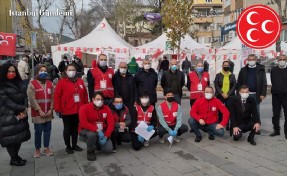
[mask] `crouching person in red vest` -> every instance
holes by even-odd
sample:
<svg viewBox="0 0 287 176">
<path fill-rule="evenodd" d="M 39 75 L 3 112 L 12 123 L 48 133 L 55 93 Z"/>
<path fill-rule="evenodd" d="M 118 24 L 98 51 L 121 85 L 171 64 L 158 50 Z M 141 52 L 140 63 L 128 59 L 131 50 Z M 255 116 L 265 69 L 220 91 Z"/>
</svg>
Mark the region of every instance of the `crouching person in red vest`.
<svg viewBox="0 0 287 176">
<path fill-rule="evenodd" d="M 103 104 L 104 100 L 104 96 L 102 92 L 95 92 L 92 98 L 92 102 L 81 107 L 79 113 L 79 118 L 80 122 L 79 127 L 79 134 L 82 141 L 86 142 L 87 146 L 87 159 L 90 161 L 96 161 L 95 147 L 98 146 L 102 151 L 107 153 L 112 152 L 113 146 L 110 138 L 112 133 L 114 129 L 114 118 L 111 111 L 109 107 Z"/>
<path fill-rule="evenodd" d="M 51 128 L 52 124 L 51 121 L 53 118 L 53 91 L 54 93 L 53 83 L 47 79 L 47 69 L 44 65 L 40 65 L 37 67 L 35 79 L 31 81 L 28 86 L 27 93 L 29 101 L 31 106 L 31 110 L 32 122 L 34 123 L 35 135 L 35 148 L 36 150 L 33 156 L 38 159 L 41 155 L 41 140 L 43 135 L 44 152 L 43 153 L 47 156 L 52 156 L 53 154 L 52 150 L 49 147 L 51 132 Z"/>
<path fill-rule="evenodd" d="M 131 130 L 131 135 L 132 145 L 134 150 L 140 150 L 143 144 L 144 144 L 145 148 L 149 146 L 149 141 L 145 141 L 145 139 L 141 136 L 135 133 L 135 129 L 141 122 L 145 122 L 148 126 L 147 131 L 151 131 L 154 130 L 156 131 L 157 118 L 156 113 L 154 106 L 150 104 L 149 96 L 148 91 L 145 90 L 141 92 L 140 93 L 139 97 L 140 101 L 134 106 L 136 107 L 132 109 L 132 116 L 131 114 L 132 119 Z M 151 138 L 155 137 L 156 136 L 156 132 L 155 132 Z"/>
<path fill-rule="evenodd" d="M 121 142 L 130 142 L 131 140 L 130 132 L 129 131 L 129 127 L 131 123 L 131 117 L 129 111 L 129 109 L 123 104 L 123 100 L 121 96 L 117 95 L 114 99 L 113 104 L 112 102 L 109 106 L 111 110 L 114 117 L 115 123 L 115 128 L 113 132 L 111 137 L 113 145 L 113 151 L 115 154 L 116 150 L 116 145 L 121 145 Z"/>
<path fill-rule="evenodd" d="M 159 143 L 164 143 L 165 141 L 163 137 L 168 132 L 170 136 L 174 136 L 174 141 L 176 142 L 180 142 L 179 136 L 188 131 L 188 127 L 186 125 L 182 124 L 182 110 L 181 106 L 177 103 L 175 102 L 174 97 L 173 90 L 169 89 L 164 92 L 165 97 L 165 101 L 158 106 L 156 110 L 160 125 L 158 127 Z"/>
<path fill-rule="evenodd" d="M 230 114 L 228 110 L 220 100 L 214 97 L 214 90 L 212 87 L 208 86 L 204 89 L 204 97 L 197 99 L 191 109 L 190 114 L 191 118 L 188 121 L 189 124 L 191 128 L 194 132 L 196 136 L 195 142 L 199 142 L 202 140 L 202 136 L 200 131 L 199 129 L 203 130 L 209 134 L 209 138 L 210 140 L 214 140 L 215 139 L 214 135 L 221 136 L 225 135 L 224 134 L 224 128 L 228 122 Z M 219 111 L 222 113 L 223 117 L 222 121 L 218 124 L 218 115 Z"/>
</svg>

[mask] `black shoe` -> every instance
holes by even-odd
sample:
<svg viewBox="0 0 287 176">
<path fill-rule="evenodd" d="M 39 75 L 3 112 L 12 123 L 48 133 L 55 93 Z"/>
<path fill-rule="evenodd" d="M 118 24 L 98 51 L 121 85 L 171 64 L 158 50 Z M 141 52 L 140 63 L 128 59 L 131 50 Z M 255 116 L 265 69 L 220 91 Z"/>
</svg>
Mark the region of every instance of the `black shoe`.
<svg viewBox="0 0 287 176">
<path fill-rule="evenodd" d="M 69 154 L 73 154 L 74 152 L 72 148 L 70 147 L 66 147 L 66 153 Z"/>
<path fill-rule="evenodd" d="M 193 133 L 193 129 L 189 129 L 191 130 L 188 132 Z"/>
<path fill-rule="evenodd" d="M 83 151 L 83 149 L 77 145 L 75 146 L 74 146 L 71 148 L 75 151 L 79 151 L 77 152 Z"/>
<path fill-rule="evenodd" d="M 255 143 L 254 139 L 252 139 L 248 138 L 248 142 L 252 145 L 256 145 L 256 141 Z"/>
<path fill-rule="evenodd" d="M 13 166 L 24 166 L 25 164 L 26 163 L 19 161 L 21 160 L 15 159 L 13 159 L 10 161 L 10 165 Z"/>
<path fill-rule="evenodd" d="M 90 161 L 95 161 L 96 159 L 96 155 L 95 150 L 88 150 L 87 153 L 87 160 Z"/>
<path fill-rule="evenodd" d="M 274 132 L 269 135 L 269 136 L 273 137 L 281 134 L 279 133 L 281 132 L 275 131 Z"/>
<path fill-rule="evenodd" d="M 209 137 L 209 140 L 214 140 L 215 139 L 214 135 L 209 135 L 208 139 Z"/>
<path fill-rule="evenodd" d="M 26 163 L 28 161 L 24 159 L 23 159 L 19 156 L 17 156 L 17 160 L 19 160 L 21 162 Z"/>
<path fill-rule="evenodd" d="M 202 140 L 202 136 L 196 136 L 195 141 L 196 142 L 198 143 L 199 142 Z"/>
<path fill-rule="evenodd" d="M 261 131 L 259 130 L 260 131 L 256 132 L 256 135 L 261 135 Z"/>
</svg>

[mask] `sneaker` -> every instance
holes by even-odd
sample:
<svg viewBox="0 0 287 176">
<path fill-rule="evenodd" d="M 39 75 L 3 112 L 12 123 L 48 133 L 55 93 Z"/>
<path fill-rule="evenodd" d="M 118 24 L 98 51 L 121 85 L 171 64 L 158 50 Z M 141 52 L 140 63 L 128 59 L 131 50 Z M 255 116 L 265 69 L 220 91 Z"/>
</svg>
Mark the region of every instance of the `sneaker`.
<svg viewBox="0 0 287 176">
<path fill-rule="evenodd" d="M 177 143 L 179 143 L 181 140 L 180 141 L 179 137 L 174 137 L 174 141 Z"/>
<path fill-rule="evenodd" d="M 75 146 L 74 146 L 71 148 L 75 151 L 80 151 L 78 152 L 83 151 L 83 149 L 77 145 Z"/>
<path fill-rule="evenodd" d="M 45 148 L 43 152 L 43 154 L 45 154 L 47 156 L 53 156 L 53 151 L 49 149 L 51 148 Z"/>
<path fill-rule="evenodd" d="M 247 141 L 252 145 L 256 145 L 256 142 L 254 141 L 255 140 L 248 137 L 248 140 Z"/>
<path fill-rule="evenodd" d="M 199 142 L 202 140 L 202 136 L 196 136 L 195 141 L 196 142 L 198 143 Z"/>
<path fill-rule="evenodd" d="M 160 138 L 159 141 L 159 143 L 164 144 L 165 142 L 164 138 Z"/>
<path fill-rule="evenodd" d="M 69 154 L 73 154 L 74 152 L 72 148 L 70 147 L 66 147 L 66 153 Z"/>
<path fill-rule="evenodd" d="M 144 146 L 147 147 L 149 146 L 149 141 L 144 141 Z"/>
<path fill-rule="evenodd" d="M 214 135 L 209 135 L 208 139 L 209 137 L 209 140 L 214 140 L 215 139 Z"/>
<path fill-rule="evenodd" d="M 41 149 L 37 149 L 34 154 L 33 157 L 36 158 L 40 158 L 41 153 L 40 150 Z"/>
</svg>

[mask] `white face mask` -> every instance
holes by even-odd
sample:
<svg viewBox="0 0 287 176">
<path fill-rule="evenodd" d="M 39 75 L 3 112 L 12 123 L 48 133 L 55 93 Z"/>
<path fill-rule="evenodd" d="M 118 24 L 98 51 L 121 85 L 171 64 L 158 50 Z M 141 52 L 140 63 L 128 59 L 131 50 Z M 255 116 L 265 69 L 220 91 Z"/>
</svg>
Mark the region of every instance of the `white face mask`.
<svg viewBox="0 0 287 176">
<path fill-rule="evenodd" d="M 256 65 L 256 61 L 248 61 L 248 64 L 252 67 Z"/>
<path fill-rule="evenodd" d="M 279 67 L 281 67 L 282 68 L 286 66 L 286 61 L 279 61 Z"/>
<path fill-rule="evenodd" d="M 103 106 L 103 102 L 99 100 L 96 100 L 94 101 L 93 102 L 96 107 L 102 107 Z"/>
<path fill-rule="evenodd" d="M 102 67 L 108 66 L 107 65 L 107 61 L 99 61 L 99 65 Z"/>
<path fill-rule="evenodd" d="M 149 98 L 142 98 L 140 99 L 142 104 L 144 105 L 148 104 L 149 100 Z"/>
<path fill-rule="evenodd" d="M 144 64 L 144 68 L 145 70 L 149 70 L 151 67 L 151 65 L 149 64 Z"/>
<path fill-rule="evenodd" d="M 213 94 L 211 93 L 205 93 L 205 97 L 208 101 L 209 100 L 213 97 Z"/>
<path fill-rule="evenodd" d="M 120 68 L 119 70 L 121 74 L 125 74 L 127 71 L 128 70 L 124 68 Z"/>
<path fill-rule="evenodd" d="M 243 99 L 247 99 L 249 97 L 249 93 L 240 93 L 241 98 Z"/>
<path fill-rule="evenodd" d="M 70 78 L 74 78 L 76 74 L 76 71 L 67 71 L 67 76 Z"/>
</svg>

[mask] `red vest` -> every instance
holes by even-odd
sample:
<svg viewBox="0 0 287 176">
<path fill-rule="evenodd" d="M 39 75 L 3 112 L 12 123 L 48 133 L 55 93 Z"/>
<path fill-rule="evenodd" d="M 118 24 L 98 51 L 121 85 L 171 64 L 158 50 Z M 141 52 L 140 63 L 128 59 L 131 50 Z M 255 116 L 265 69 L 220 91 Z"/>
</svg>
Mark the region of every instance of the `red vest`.
<svg viewBox="0 0 287 176">
<path fill-rule="evenodd" d="M 95 68 L 91 70 L 91 72 L 95 81 L 94 82 L 94 92 L 99 91 L 103 92 L 104 96 L 110 98 L 114 98 L 114 90 L 112 82 L 112 79 L 114 75 L 114 72 L 112 68 L 108 68 L 106 72 L 104 73 L 97 67 L 95 67 Z"/>
<path fill-rule="evenodd" d="M 129 112 L 127 107 L 125 107 L 125 111 L 121 114 L 121 116 L 120 118 L 116 112 L 113 112 L 115 123 L 124 122 L 125 122 L 126 116 L 128 112 Z"/>
<path fill-rule="evenodd" d="M 152 105 L 149 106 L 146 112 L 144 112 L 140 105 L 137 104 L 136 106 L 137 116 L 137 124 L 138 124 L 142 121 L 143 121 L 147 124 L 151 124 L 150 123 L 152 117 L 152 115 L 154 108 L 154 106 Z"/>
<path fill-rule="evenodd" d="M 172 104 L 171 109 L 169 109 L 167 104 L 168 103 L 164 102 L 160 104 L 163 114 L 165 120 L 169 127 L 170 126 L 175 125 L 176 123 L 177 114 L 178 108 L 178 104 L 174 102 L 172 102 Z"/>
<path fill-rule="evenodd" d="M 51 103 L 52 97 L 52 93 L 53 85 L 51 81 L 47 80 L 46 81 L 45 85 L 41 85 L 40 82 L 34 79 L 31 82 L 34 88 L 35 92 L 35 97 L 36 101 L 40 107 L 43 112 L 46 113 L 50 110 Z M 36 117 L 40 116 L 38 112 L 35 109 L 31 108 L 31 115 L 32 117 Z"/>
<path fill-rule="evenodd" d="M 209 79 L 209 74 L 206 72 L 204 72 L 203 71 L 201 81 L 199 78 L 196 72 L 194 71 L 189 74 L 190 84 L 190 99 L 197 99 L 202 97 L 205 87 L 209 86 L 208 85 Z M 201 84 L 202 86 L 198 86 Z M 199 88 L 201 87 L 201 91 Z"/>
</svg>

